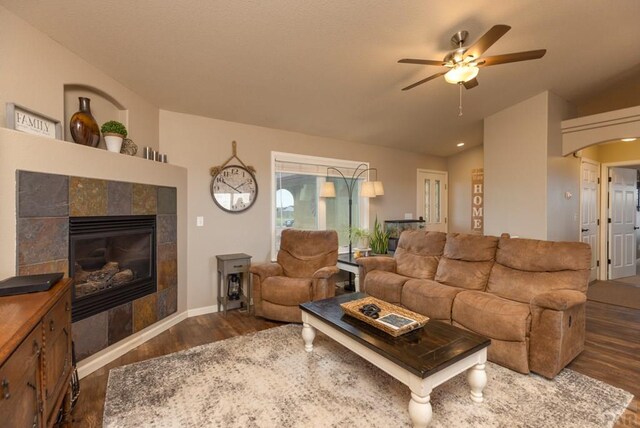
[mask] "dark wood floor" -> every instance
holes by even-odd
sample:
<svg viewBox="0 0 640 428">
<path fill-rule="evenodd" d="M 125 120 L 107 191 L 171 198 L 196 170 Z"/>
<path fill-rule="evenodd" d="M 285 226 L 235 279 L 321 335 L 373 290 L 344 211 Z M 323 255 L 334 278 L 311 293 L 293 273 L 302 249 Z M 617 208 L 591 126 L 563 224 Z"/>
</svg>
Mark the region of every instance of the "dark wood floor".
<svg viewBox="0 0 640 428">
<path fill-rule="evenodd" d="M 587 330 L 586 349 L 569 367 L 576 371 L 624 389 L 634 394 L 635 398 L 626 411 L 616 423 L 616 427 L 640 427 L 639 399 L 640 393 L 640 311 L 596 302 L 587 302 Z M 244 312 L 230 311 L 226 317 L 217 313 L 190 318 L 183 321 L 81 380 L 81 393 L 76 407 L 73 413 L 73 426 L 82 427 L 101 427 L 108 372 L 112 368 L 186 349 L 191 347 L 270 328 L 281 324 L 246 315 Z"/>
</svg>

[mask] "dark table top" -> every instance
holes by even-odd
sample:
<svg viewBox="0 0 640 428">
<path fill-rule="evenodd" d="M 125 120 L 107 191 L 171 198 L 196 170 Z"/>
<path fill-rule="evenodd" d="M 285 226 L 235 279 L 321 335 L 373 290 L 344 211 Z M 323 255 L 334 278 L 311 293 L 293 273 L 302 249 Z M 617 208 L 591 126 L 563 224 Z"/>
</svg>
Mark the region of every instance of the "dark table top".
<svg viewBox="0 0 640 428">
<path fill-rule="evenodd" d="M 338 261 L 345 263 L 350 265 L 357 266 L 356 258 L 354 256 L 353 258 L 353 253 L 349 254 L 344 253 L 346 254 L 339 254 L 338 259 Z"/>
<path fill-rule="evenodd" d="M 340 304 L 368 296 L 363 293 L 351 293 L 336 297 L 317 301 L 304 303 L 299 306 L 302 310 L 323 320 L 338 330 L 421 378 L 425 378 L 482 349 L 490 345 L 490 339 L 442 322 L 431 320 L 422 328 L 405 334 L 398 337 L 394 337 L 357 319 L 344 314 Z"/>
</svg>

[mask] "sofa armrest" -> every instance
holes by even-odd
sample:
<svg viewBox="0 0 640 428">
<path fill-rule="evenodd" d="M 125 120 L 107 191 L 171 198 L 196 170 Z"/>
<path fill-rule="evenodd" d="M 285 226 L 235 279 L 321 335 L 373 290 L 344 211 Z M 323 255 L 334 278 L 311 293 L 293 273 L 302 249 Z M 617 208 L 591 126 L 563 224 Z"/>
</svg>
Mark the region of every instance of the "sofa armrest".
<svg viewBox="0 0 640 428">
<path fill-rule="evenodd" d="M 273 276 L 280 276 L 284 273 L 281 265 L 277 263 L 266 263 L 264 264 L 251 265 L 249 271 L 251 273 L 259 276 L 262 281 L 267 278 Z"/>
<path fill-rule="evenodd" d="M 359 282 L 361 291 L 364 290 L 363 283 L 364 285 L 367 273 L 375 270 L 379 270 L 392 272 L 396 273 L 396 262 L 394 258 L 381 256 L 372 256 L 368 257 L 361 257 L 356 259 L 356 262 L 359 266 Z"/>
<path fill-rule="evenodd" d="M 555 310 L 560 311 L 564 311 L 578 305 L 585 303 L 587 299 L 586 294 L 575 290 L 557 290 L 543 293 L 534 296 L 530 303 L 532 309 L 535 307 Z"/>
<path fill-rule="evenodd" d="M 341 270 L 336 266 L 328 266 L 319 269 L 314 273 L 312 277 L 315 279 L 327 279 L 336 274 Z"/>
<path fill-rule="evenodd" d="M 586 294 L 575 290 L 557 290 L 538 294 L 530 301 L 531 321 L 531 328 L 529 340 L 529 362 L 530 370 L 549 378 L 553 378 L 557 374 L 584 349 L 586 330 Z"/>
<path fill-rule="evenodd" d="M 392 272 L 396 272 L 396 263 L 395 259 L 391 257 L 377 256 L 371 256 L 369 257 L 361 257 L 356 259 L 356 263 L 367 272 L 374 270 L 380 270 Z"/>
</svg>

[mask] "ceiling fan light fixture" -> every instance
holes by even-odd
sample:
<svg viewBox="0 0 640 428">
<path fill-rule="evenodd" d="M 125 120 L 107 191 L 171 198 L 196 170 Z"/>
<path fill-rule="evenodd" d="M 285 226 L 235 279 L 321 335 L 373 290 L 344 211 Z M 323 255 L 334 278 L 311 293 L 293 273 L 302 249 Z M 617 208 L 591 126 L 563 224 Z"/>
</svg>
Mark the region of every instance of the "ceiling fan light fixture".
<svg viewBox="0 0 640 428">
<path fill-rule="evenodd" d="M 473 65 L 467 64 L 461 63 L 463 64 L 457 64 L 444 75 L 445 80 L 449 83 L 453 84 L 457 84 L 467 82 L 473 79 L 477 76 L 479 72 L 479 68 Z"/>
</svg>

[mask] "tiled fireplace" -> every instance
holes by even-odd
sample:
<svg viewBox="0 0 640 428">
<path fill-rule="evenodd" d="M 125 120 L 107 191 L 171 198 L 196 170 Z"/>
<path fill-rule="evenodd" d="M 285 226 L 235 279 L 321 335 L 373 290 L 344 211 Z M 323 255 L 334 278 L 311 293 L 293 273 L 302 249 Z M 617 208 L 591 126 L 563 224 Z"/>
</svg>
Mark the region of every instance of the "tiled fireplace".
<svg viewBox="0 0 640 428">
<path fill-rule="evenodd" d="M 175 188 L 23 171 L 17 171 L 17 273 L 22 274 L 53 272 L 60 271 L 75 274 L 76 284 L 73 309 L 73 334 L 77 357 L 81 360 L 110 345 L 168 316 L 177 310 L 177 213 Z M 98 308 L 91 311 L 81 306 L 92 296 L 98 300 Z M 87 235 L 87 225 L 99 225 L 96 235 Z M 69 266 L 71 257 L 80 256 L 80 262 Z M 125 226 L 130 228 L 122 233 L 109 233 L 114 229 L 123 231 Z M 123 254 L 128 245 L 129 254 Z"/>
</svg>

